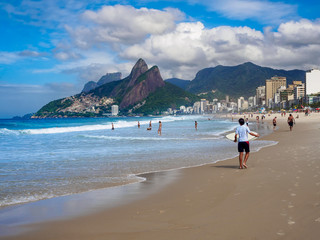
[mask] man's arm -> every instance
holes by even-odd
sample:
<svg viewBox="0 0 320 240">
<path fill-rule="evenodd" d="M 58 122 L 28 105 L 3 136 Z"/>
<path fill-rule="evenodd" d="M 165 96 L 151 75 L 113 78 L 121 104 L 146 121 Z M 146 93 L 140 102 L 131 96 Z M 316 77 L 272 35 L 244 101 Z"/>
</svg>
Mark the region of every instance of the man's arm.
<svg viewBox="0 0 320 240">
<path fill-rule="evenodd" d="M 237 134 L 235 134 L 235 138 L 234 142 L 237 142 Z"/>
<path fill-rule="evenodd" d="M 261 136 L 259 134 L 255 134 L 251 132 L 248 133 L 253 136 L 257 137 Z"/>
</svg>

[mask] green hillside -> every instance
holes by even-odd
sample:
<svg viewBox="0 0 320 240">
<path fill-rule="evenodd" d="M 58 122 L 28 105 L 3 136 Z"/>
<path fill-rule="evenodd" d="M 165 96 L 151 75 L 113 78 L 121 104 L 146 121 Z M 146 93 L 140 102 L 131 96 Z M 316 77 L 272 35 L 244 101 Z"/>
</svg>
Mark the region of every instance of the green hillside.
<svg viewBox="0 0 320 240">
<path fill-rule="evenodd" d="M 272 69 L 272 68 L 261 67 L 249 62 L 236 66 L 219 66 L 212 68 L 206 68 L 198 72 L 195 77 L 186 88 L 187 91 L 194 93 L 201 93 L 208 92 L 212 90 L 217 90 L 222 93 L 235 97 L 239 97 L 242 96 L 247 97 L 255 95 L 256 88 L 259 86 L 265 85 L 265 80 L 270 78 L 274 76 L 282 76 L 287 77 L 287 84 L 289 84 L 296 80 L 305 82 L 305 71 L 299 70 L 293 70 L 289 71 Z"/>
</svg>

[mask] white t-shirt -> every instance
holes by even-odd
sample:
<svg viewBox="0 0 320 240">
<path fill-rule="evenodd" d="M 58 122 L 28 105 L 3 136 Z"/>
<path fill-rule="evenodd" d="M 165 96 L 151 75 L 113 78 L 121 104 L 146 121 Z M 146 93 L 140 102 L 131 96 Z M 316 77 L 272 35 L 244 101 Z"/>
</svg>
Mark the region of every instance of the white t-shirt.
<svg viewBox="0 0 320 240">
<path fill-rule="evenodd" d="M 248 133 L 250 133 L 250 131 L 249 126 L 248 128 L 245 124 L 243 125 L 241 127 L 241 125 L 236 128 L 236 133 L 238 136 L 238 142 L 244 142 L 248 141 Z"/>
</svg>

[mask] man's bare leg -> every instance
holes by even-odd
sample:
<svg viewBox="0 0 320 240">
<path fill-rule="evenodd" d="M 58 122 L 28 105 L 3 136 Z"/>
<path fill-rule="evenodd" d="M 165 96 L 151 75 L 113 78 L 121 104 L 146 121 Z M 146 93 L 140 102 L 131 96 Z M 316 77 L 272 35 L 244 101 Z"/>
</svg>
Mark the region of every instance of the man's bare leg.
<svg viewBox="0 0 320 240">
<path fill-rule="evenodd" d="M 249 152 L 246 152 L 244 159 L 243 166 L 243 167 L 247 168 L 247 167 L 246 163 L 249 157 Z"/>
<path fill-rule="evenodd" d="M 239 169 L 243 169 L 243 163 L 242 165 L 243 156 L 243 152 L 239 152 Z"/>
</svg>

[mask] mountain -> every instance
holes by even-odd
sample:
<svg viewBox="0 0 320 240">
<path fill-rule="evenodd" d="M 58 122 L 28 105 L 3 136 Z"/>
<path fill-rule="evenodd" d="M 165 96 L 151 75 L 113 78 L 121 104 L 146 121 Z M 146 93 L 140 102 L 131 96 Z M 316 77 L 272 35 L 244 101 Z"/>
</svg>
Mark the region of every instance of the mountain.
<svg viewBox="0 0 320 240">
<path fill-rule="evenodd" d="M 120 72 L 115 72 L 117 73 L 108 73 L 100 78 L 98 82 L 90 81 L 84 85 L 84 87 L 82 91 L 86 93 L 98 87 L 110 82 L 120 80 L 122 75 L 121 74 Z"/>
<path fill-rule="evenodd" d="M 195 78 L 191 81 L 185 89 L 190 92 L 198 94 L 203 93 L 207 93 L 213 91 L 217 91 L 225 95 L 229 95 L 235 98 L 242 96 L 247 97 L 255 95 L 256 88 L 259 86 L 265 85 L 265 80 L 275 76 L 283 76 L 287 78 L 287 84 L 291 83 L 295 80 L 305 82 L 305 71 L 299 70 L 292 70 L 288 71 L 284 70 L 278 70 L 259 66 L 249 62 L 236 66 L 222 66 L 220 65 L 215 67 L 202 69 L 197 73 Z"/>
<path fill-rule="evenodd" d="M 158 114 L 164 111 L 166 111 L 169 107 L 173 109 L 177 109 L 182 105 L 186 106 L 190 106 L 195 102 L 200 100 L 199 97 L 191 93 L 186 92 L 181 88 L 174 85 L 166 81 L 164 87 L 159 88 L 145 99 L 145 103 L 139 108 L 137 110 L 133 110 L 133 113 L 152 114 Z"/>
<path fill-rule="evenodd" d="M 165 110 L 169 107 L 180 107 L 182 104 L 189 105 L 193 104 L 198 98 L 198 97 L 179 88 L 169 83 L 165 83 L 162 78 L 158 66 L 153 66 L 150 70 L 144 60 L 139 59 L 133 68 L 129 76 L 121 80 L 109 82 L 95 88 L 87 92 L 83 92 L 73 96 L 53 101 L 42 107 L 34 116 L 39 118 L 48 117 L 80 117 L 100 116 L 104 113 L 110 112 L 113 104 L 119 105 L 121 113 L 150 114 L 159 113 Z"/>
<path fill-rule="evenodd" d="M 166 79 L 165 82 L 168 82 L 179 87 L 183 89 L 186 89 L 188 85 L 189 85 L 191 81 L 189 80 L 185 80 L 177 78 L 169 78 L 171 79 Z"/>
</svg>

